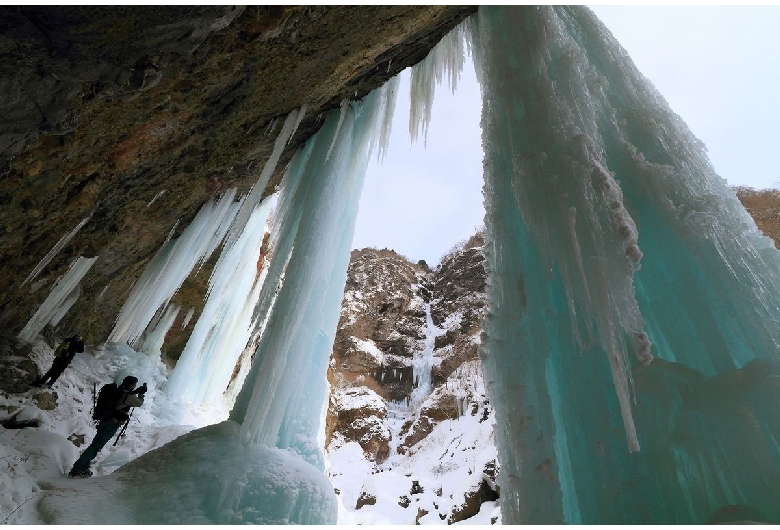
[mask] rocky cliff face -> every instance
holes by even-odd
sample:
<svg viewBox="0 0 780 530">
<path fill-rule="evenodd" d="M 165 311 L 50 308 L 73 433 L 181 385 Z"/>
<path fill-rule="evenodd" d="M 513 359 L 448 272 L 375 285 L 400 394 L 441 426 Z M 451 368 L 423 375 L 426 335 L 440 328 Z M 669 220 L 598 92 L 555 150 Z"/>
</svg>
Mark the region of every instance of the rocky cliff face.
<svg viewBox="0 0 780 530">
<path fill-rule="evenodd" d="M 740 201 L 749 213 L 762 233 L 773 240 L 776 248 L 780 248 L 780 190 L 776 189 L 757 190 L 745 187 L 736 187 L 735 191 Z"/>
<path fill-rule="evenodd" d="M 390 250 L 363 249 L 352 253 L 341 316 L 328 375 L 332 390 L 326 425 L 326 443 L 335 462 L 346 448 L 360 446 L 363 460 L 371 463 L 371 481 L 387 480 L 401 469 L 411 469 L 417 478 L 408 484 L 402 480 L 402 490 L 369 487 L 364 481 L 355 502 L 346 489 L 342 497 L 346 509 L 362 510 L 358 522 L 390 497 L 402 511 L 418 514 L 415 523 L 429 514 L 452 523 L 475 516 L 484 502 L 493 502 L 498 496 L 495 480 L 497 466 L 494 454 L 485 456 L 485 446 L 493 443 L 480 438 L 479 431 L 489 439 L 494 417 L 485 393 L 477 352 L 485 306 L 485 275 L 481 250 L 483 238 L 479 233 L 447 254 L 433 271 L 424 262 L 414 263 Z M 464 490 L 445 497 L 441 476 L 446 475 Z M 424 496 L 426 488 L 441 492 L 441 498 L 429 505 Z M 351 472 L 333 464 L 334 483 L 339 485 L 339 476 Z M 419 458 L 432 451 L 436 454 L 435 459 Z M 464 439 L 482 440 L 468 444 Z"/>
<path fill-rule="evenodd" d="M 281 121 L 288 112 L 305 104 L 309 110 L 281 159 L 280 168 L 319 127 L 322 114 L 338 106 L 343 99 L 360 98 L 424 56 L 437 41 L 476 8 L 437 6 L 248 6 L 121 6 L 18 6 L 0 8 L 0 224 L 0 323 L 9 335 L 17 334 L 77 256 L 99 258 L 81 284 L 80 298 L 59 325 L 64 335 L 79 331 L 93 344 L 104 341 L 134 281 L 168 235 L 177 236 L 209 196 L 232 187 L 245 193 L 255 181 L 270 152 Z M 200 309 L 207 272 L 189 280 L 177 296 L 176 304 Z M 83 222 L 83 226 L 30 283 L 22 285 L 24 279 L 61 238 Z M 277 171 L 264 193 L 269 194 L 278 184 L 282 172 Z M 168 347 L 182 347 L 186 335 Z"/>
</svg>

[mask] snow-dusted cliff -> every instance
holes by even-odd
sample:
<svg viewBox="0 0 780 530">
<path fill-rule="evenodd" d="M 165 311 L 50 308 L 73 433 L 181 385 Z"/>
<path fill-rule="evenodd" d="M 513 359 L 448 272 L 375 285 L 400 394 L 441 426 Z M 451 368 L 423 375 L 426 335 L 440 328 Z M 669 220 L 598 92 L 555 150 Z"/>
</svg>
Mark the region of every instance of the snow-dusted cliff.
<svg viewBox="0 0 780 530">
<path fill-rule="evenodd" d="M 352 254 L 339 326 L 329 370 L 331 389 L 327 421 L 326 445 L 330 462 L 329 472 L 341 502 L 341 522 L 368 523 L 446 524 L 466 520 L 488 524 L 499 522 L 496 451 L 493 442 L 494 418 L 485 391 L 477 352 L 485 303 L 484 291 L 485 277 L 481 256 L 482 237 L 480 233 L 448 253 L 434 270 L 424 262 L 413 263 L 391 250 L 363 249 Z"/>
</svg>

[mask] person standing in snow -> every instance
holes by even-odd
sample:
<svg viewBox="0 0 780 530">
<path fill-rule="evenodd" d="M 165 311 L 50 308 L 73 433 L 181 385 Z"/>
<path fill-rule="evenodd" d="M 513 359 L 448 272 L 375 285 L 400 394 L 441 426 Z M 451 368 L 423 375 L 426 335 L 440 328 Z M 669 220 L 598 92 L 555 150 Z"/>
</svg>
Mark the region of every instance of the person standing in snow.
<svg viewBox="0 0 780 530">
<path fill-rule="evenodd" d="M 81 478 L 93 476 L 89 468 L 92 461 L 116 433 L 124 422 L 130 420 L 127 412 L 132 407 L 142 406 L 147 388 L 145 382 L 139 389 L 135 389 L 138 379 L 133 376 L 126 376 L 119 387 L 114 384 L 109 384 L 102 388 L 93 418 L 98 419 L 97 430 L 95 437 L 92 442 L 73 465 L 67 476 Z M 108 405 L 102 405 L 105 400 Z M 105 398 L 103 392 L 107 392 Z"/>
<path fill-rule="evenodd" d="M 61 343 L 59 347 L 55 350 L 55 357 L 51 367 L 42 377 L 30 384 L 33 386 L 39 387 L 45 384 L 51 388 L 58 378 L 69 365 L 77 353 L 82 353 L 84 350 L 84 343 L 82 339 L 79 335 L 74 335 Z M 48 383 L 45 382 L 49 379 Z"/>
</svg>

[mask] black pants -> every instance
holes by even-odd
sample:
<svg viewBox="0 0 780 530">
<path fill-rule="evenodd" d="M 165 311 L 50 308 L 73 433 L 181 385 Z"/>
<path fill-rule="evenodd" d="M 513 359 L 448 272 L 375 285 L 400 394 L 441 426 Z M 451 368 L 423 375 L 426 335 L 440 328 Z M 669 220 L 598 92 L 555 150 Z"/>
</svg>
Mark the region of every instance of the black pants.
<svg viewBox="0 0 780 530">
<path fill-rule="evenodd" d="M 121 424 L 117 419 L 108 419 L 100 422 L 97 427 L 97 431 L 94 439 L 77 461 L 73 465 L 71 472 L 79 472 L 89 469 L 91 462 L 105 445 L 110 441 L 114 434 L 118 431 Z"/>
<path fill-rule="evenodd" d="M 38 381 L 39 384 L 45 384 L 47 379 L 50 379 L 49 385 L 53 384 L 57 379 L 69 365 L 73 357 L 69 357 L 57 357 L 55 358 L 51 367 Z"/>
</svg>

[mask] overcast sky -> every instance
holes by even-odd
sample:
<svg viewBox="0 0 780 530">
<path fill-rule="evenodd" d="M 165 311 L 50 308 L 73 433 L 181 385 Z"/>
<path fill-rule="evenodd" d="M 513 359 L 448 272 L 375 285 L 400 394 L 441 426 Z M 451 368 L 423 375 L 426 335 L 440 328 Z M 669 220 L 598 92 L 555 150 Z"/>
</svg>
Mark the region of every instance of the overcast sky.
<svg viewBox="0 0 780 530">
<path fill-rule="evenodd" d="M 780 6 L 595 6 L 591 7 L 626 50 L 642 73 L 650 79 L 675 112 L 681 116 L 695 135 L 706 144 L 715 170 L 731 184 L 761 188 L 780 187 L 780 166 L 774 159 L 780 148 L 780 101 Z M 481 135 L 479 126 L 481 101 L 472 66 L 468 63 L 454 97 L 445 86 L 437 90 L 427 143 L 410 144 L 408 129 L 409 104 L 408 71 L 404 74 L 388 152 L 383 164 L 372 160 L 366 179 L 353 247 L 391 248 L 414 261 L 425 259 L 432 267 L 456 243 L 466 239 L 483 224 Z"/>
</svg>

